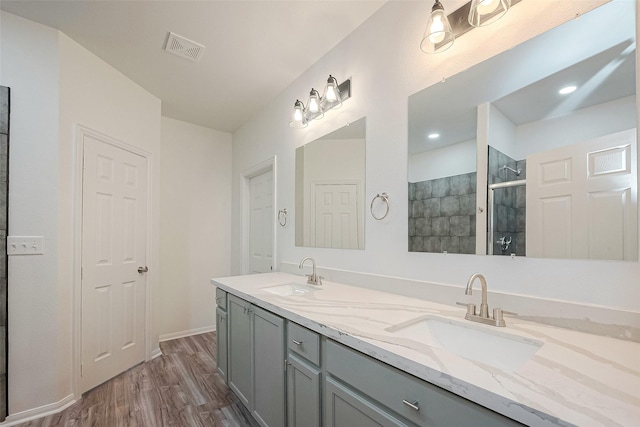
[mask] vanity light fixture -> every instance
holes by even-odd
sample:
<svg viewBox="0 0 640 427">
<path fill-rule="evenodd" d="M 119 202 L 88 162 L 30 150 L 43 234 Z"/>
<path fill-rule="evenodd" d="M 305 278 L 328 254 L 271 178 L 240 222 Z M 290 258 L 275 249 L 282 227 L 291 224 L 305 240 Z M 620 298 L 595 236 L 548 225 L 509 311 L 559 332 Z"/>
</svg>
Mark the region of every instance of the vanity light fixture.
<svg viewBox="0 0 640 427">
<path fill-rule="evenodd" d="M 440 0 L 435 0 L 420 47 L 424 53 L 438 53 L 443 52 L 450 48 L 455 40 L 473 28 L 487 25 L 493 23 L 506 14 L 509 8 L 522 0 L 472 0 L 467 3 L 447 16 Z"/>
<path fill-rule="evenodd" d="M 309 121 L 322 118 L 327 111 L 341 106 L 343 101 L 351 97 L 350 78 L 339 84 L 336 78 L 330 74 L 323 94 L 321 98 L 319 92 L 312 87 L 306 107 L 300 100 L 296 100 L 289 125 L 294 128 L 303 128 L 307 126 Z"/>
<path fill-rule="evenodd" d="M 433 6 L 428 20 L 423 38 L 420 45 L 421 50 L 426 53 L 437 53 L 442 52 L 450 48 L 453 44 L 455 37 L 448 18 L 440 1 L 436 0 Z"/>
<path fill-rule="evenodd" d="M 511 0 L 472 0 L 468 17 L 469 24 L 475 27 L 478 27 L 490 24 L 499 19 L 507 13 L 511 5 Z"/>
<path fill-rule="evenodd" d="M 428 133 L 428 138 L 432 140 L 435 139 L 439 138 L 440 136 L 440 134 L 438 133 L 430 133 L 429 135 Z"/>
</svg>

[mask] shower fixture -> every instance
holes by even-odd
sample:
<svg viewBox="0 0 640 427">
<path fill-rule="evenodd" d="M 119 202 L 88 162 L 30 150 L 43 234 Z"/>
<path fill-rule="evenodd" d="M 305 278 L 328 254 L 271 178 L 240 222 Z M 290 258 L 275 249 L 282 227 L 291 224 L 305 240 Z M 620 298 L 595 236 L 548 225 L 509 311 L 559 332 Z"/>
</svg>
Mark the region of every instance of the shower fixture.
<svg viewBox="0 0 640 427">
<path fill-rule="evenodd" d="M 509 170 L 515 174 L 516 176 L 520 176 L 520 175 L 522 171 L 521 169 L 517 169 L 517 170 L 510 167 L 506 165 L 505 165 L 500 169 L 505 170 Z"/>
</svg>

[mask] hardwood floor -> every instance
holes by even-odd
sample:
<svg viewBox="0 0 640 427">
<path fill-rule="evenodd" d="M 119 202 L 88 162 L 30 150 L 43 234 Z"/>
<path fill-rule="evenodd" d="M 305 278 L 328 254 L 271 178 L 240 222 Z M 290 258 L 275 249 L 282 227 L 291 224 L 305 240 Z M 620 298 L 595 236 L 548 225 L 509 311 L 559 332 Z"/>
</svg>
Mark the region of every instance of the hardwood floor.
<svg viewBox="0 0 640 427">
<path fill-rule="evenodd" d="M 213 332 L 159 343 L 163 355 L 129 370 L 86 393 L 82 399 L 61 413 L 18 425 L 21 427 L 52 427 L 56 426 L 75 427 L 161 427 L 165 426 L 188 427 L 220 426 L 229 427 L 258 427 L 255 422 L 225 384 L 215 370 L 215 334 Z"/>
</svg>

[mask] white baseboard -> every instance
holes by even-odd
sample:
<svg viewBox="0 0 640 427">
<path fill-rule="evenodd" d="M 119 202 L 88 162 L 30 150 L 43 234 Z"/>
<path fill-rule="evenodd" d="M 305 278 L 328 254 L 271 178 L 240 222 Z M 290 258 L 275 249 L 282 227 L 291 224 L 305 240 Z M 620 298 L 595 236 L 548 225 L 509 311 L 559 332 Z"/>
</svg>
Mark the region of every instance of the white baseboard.
<svg viewBox="0 0 640 427">
<path fill-rule="evenodd" d="M 5 427 L 17 425 L 50 415 L 52 415 L 60 412 L 72 405 L 77 401 L 72 393 L 64 398 L 57 402 L 28 410 L 7 416 L 4 422 L 0 423 L 0 426 Z"/>
<path fill-rule="evenodd" d="M 214 325 L 198 328 L 186 331 L 177 332 L 173 333 L 160 335 L 159 342 L 162 342 L 175 339 L 180 338 L 196 335 L 209 332 L 212 332 L 216 330 L 216 326 Z"/>
<path fill-rule="evenodd" d="M 152 360 L 162 355 L 162 352 L 160 348 L 157 348 L 152 351 L 152 352 L 150 360 Z"/>
</svg>

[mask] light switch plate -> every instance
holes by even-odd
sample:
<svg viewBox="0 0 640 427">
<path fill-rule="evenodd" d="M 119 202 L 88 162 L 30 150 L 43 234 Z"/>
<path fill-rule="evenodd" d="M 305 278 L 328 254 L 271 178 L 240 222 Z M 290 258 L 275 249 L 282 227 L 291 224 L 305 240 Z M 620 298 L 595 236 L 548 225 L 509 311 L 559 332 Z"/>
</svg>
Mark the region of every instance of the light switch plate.
<svg viewBox="0 0 640 427">
<path fill-rule="evenodd" d="M 39 255 L 43 254 L 43 236 L 7 236 L 7 255 Z"/>
</svg>

